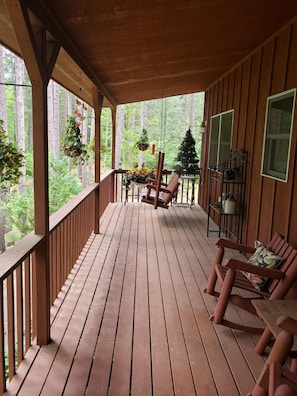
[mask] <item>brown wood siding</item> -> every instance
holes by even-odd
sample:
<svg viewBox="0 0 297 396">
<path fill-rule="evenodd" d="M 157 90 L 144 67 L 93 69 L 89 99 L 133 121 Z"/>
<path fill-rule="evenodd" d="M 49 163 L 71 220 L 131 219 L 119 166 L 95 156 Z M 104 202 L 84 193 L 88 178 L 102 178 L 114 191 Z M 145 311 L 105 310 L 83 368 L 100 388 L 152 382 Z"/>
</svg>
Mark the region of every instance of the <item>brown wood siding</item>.
<svg viewBox="0 0 297 396">
<path fill-rule="evenodd" d="M 205 117 L 207 125 L 201 157 L 202 163 L 201 185 L 199 200 L 200 205 L 207 211 L 208 201 L 208 159 L 210 127 L 211 116 L 234 108 L 234 119 L 232 143 L 232 149 L 239 148 L 247 151 L 249 156 L 247 174 L 245 213 L 243 232 L 243 241 L 251 245 L 256 238 L 268 242 L 273 234 L 278 231 L 286 236 L 290 243 L 297 246 L 297 205 L 293 205 L 297 198 L 297 167 L 296 154 L 297 126 L 296 113 L 294 117 L 293 132 L 291 146 L 288 181 L 284 182 L 261 176 L 261 166 L 267 97 L 297 87 L 297 18 L 292 23 L 286 26 L 274 36 L 268 40 L 260 47 L 207 90 L 206 95 Z"/>
</svg>

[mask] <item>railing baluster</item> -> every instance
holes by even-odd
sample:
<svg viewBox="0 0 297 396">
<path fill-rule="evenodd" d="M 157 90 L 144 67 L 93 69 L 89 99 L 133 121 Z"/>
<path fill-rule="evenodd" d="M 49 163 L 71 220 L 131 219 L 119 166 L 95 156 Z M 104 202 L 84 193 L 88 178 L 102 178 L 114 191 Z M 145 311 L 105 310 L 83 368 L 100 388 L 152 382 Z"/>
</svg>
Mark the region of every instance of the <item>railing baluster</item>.
<svg viewBox="0 0 297 396">
<path fill-rule="evenodd" d="M 10 273 L 7 278 L 7 325 L 8 347 L 8 363 L 9 379 L 11 379 L 15 373 L 15 321 L 14 296 L 13 273 Z"/>
<path fill-rule="evenodd" d="M 32 331 L 31 322 L 32 315 L 31 294 L 32 296 L 31 289 L 31 272 L 30 259 L 28 256 L 24 261 L 24 292 L 25 314 L 25 335 L 24 333 L 25 339 L 25 352 L 28 350 L 31 344 Z"/>
<path fill-rule="evenodd" d="M 19 366 L 24 356 L 24 351 L 23 328 L 24 323 L 23 290 L 23 267 L 21 264 L 16 270 L 16 300 L 17 322 L 17 360 L 18 366 Z"/>
<path fill-rule="evenodd" d="M 4 321 L 4 299 L 3 282 L 0 282 L 0 391 L 3 395 L 6 389 L 6 382 L 5 357 L 5 342 Z"/>
</svg>

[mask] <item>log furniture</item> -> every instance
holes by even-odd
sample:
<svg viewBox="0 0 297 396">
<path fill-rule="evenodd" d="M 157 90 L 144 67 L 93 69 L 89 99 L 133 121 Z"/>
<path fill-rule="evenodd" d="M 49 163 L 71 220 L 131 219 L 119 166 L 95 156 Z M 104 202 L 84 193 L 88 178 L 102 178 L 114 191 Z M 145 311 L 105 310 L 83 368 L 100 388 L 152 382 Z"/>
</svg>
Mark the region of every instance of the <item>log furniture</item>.
<svg viewBox="0 0 297 396">
<path fill-rule="evenodd" d="M 220 239 L 215 242 L 219 249 L 215 255 L 213 264 L 205 292 L 218 297 L 214 314 L 210 317 L 214 323 L 241 330 L 262 334 L 257 349 L 258 354 L 263 352 L 271 337 L 271 331 L 267 326 L 263 333 L 263 328 L 233 322 L 225 319 L 225 314 L 229 301 L 241 308 L 257 316 L 256 310 L 252 303 L 253 298 L 259 298 L 272 300 L 279 299 L 283 299 L 297 278 L 297 252 L 280 234 L 276 233 L 267 247 L 271 251 L 285 259 L 279 269 L 264 268 L 247 262 L 232 258 L 226 258 L 223 263 L 226 248 L 232 249 L 249 254 L 254 254 L 257 248 L 237 243 L 224 239 Z M 265 290 L 258 290 L 246 274 L 252 274 L 265 277 L 267 280 Z M 250 297 L 243 297 L 237 294 L 231 294 L 234 287 L 246 290 L 252 293 Z M 214 290 L 218 279 L 221 285 L 221 292 Z"/>
<path fill-rule="evenodd" d="M 291 396 L 297 394 L 297 375 L 296 352 L 291 350 L 296 348 L 296 341 L 294 344 L 294 336 L 297 336 L 297 301 L 293 300 L 278 300 L 272 301 L 267 300 L 265 301 L 255 301 L 254 304 L 260 317 L 264 320 L 267 325 L 276 338 L 276 340 L 260 375 L 250 396 Z M 286 363 L 289 356 L 293 357 L 290 369 Z M 283 311 L 285 315 L 278 316 Z M 288 314 L 293 316 L 286 316 Z"/>
</svg>

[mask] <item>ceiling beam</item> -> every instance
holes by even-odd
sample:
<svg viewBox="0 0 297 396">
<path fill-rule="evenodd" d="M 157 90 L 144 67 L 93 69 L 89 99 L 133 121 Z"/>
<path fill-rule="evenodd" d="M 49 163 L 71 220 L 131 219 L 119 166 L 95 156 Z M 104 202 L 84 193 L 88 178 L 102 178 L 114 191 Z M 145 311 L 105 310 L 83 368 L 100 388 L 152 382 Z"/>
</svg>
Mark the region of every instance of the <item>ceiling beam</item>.
<svg viewBox="0 0 297 396">
<path fill-rule="evenodd" d="M 45 26 L 47 30 L 51 33 L 58 42 L 72 58 L 77 64 L 92 81 L 95 85 L 105 97 L 111 105 L 112 107 L 116 108 L 117 104 L 113 97 L 110 94 L 99 78 L 98 76 L 87 62 L 75 45 L 75 44 L 64 30 L 59 22 L 52 13 L 43 0 L 38 1 L 34 0 L 21 0 L 39 19 Z"/>
</svg>

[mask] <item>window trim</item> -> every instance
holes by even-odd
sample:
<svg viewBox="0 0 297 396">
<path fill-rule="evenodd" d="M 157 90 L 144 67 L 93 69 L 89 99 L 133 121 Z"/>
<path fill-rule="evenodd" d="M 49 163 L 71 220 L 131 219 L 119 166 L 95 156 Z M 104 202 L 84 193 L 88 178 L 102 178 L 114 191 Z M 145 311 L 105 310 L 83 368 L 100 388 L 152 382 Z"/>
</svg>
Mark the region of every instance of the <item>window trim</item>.
<svg viewBox="0 0 297 396">
<path fill-rule="evenodd" d="M 295 88 L 267 97 L 265 118 L 264 135 L 262 149 L 261 172 L 261 176 L 284 182 L 288 182 L 288 176 L 290 159 L 291 147 L 293 125 L 295 109 L 296 93 L 296 88 Z M 283 97 L 284 100 L 292 96 L 293 99 L 291 113 L 290 128 L 288 134 L 275 133 L 271 133 L 267 129 L 270 122 L 271 113 L 270 110 L 272 104 Z M 271 143 L 274 141 L 280 141 L 284 140 L 288 141 L 288 147 L 286 169 L 285 173 L 279 172 L 273 169 L 269 169 L 269 166 L 266 167 L 266 162 L 271 162 L 265 159 L 266 155 L 270 156 L 273 148 Z M 268 154 L 265 150 L 269 150 Z"/>
<path fill-rule="evenodd" d="M 209 145 L 208 156 L 208 168 L 218 167 L 222 162 L 221 160 L 220 162 L 221 152 L 221 148 L 223 145 L 221 142 L 222 120 L 224 115 L 229 114 L 227 113 L 232 113 L 232 118 L 230 134 L 230 152 L 231 154 L 232 144 L 233 133 L 234 117 L 234 109 L 231 109 L 211 116 L 210 131 Z M 217 117 L 219 117 L 219 129 L 217 145 L 216 159 L 216 163 L 212 164 L 210 163 L 211 159 L 212 137 L 212 131 L 213 119 Z"/>
</svg>

